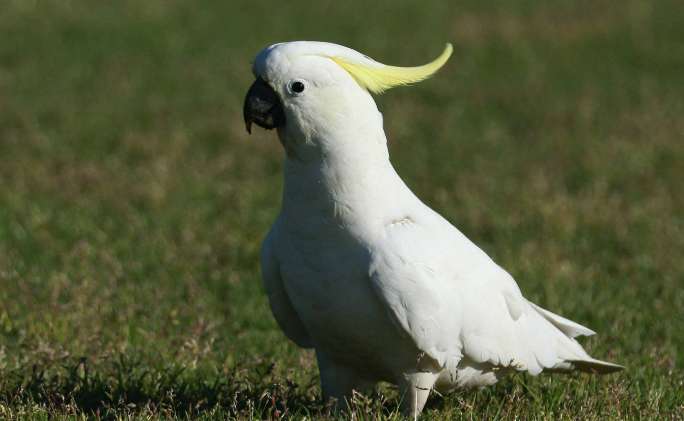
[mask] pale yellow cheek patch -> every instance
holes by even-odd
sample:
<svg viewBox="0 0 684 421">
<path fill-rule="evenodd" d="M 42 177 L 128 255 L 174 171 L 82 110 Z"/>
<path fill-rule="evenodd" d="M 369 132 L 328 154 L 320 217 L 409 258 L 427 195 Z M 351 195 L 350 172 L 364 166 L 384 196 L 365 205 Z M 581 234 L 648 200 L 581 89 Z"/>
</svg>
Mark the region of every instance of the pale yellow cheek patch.
<svg viewBox="0 0 684 421">
<path fill-rule="evenodd" d="M 421 66 L 411 67 L 406 67 L 390 66 L 375 62 L 369 61 L 367 63 L 349 60 L 349 59 L 337 56 L 329 57 L 336 63 L 346 70 L 356 81 L 359 85 L 372 93 L 379 94 L 393 87 L 415 83 L 423 80 L 431 76 L 439 70 L 447 61 L 452 54 L 453 48 L 451 44 L 447 43 L 445 48 L 441 55 L 431 62 Z"/>
</svg>

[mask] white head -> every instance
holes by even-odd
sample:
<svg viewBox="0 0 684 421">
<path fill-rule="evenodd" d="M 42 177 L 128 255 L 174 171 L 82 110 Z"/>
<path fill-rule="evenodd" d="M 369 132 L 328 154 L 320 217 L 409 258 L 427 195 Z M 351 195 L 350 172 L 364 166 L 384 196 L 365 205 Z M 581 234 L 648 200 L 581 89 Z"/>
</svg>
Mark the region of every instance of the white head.
<svg viewBox="0 0 684 421">
<path fill-rule="evenodd" d="M 251 122 L 268 129 L 277 128 L 279 137 L 290 157 L 301 158 L 336 149 L 349 139 L 364 140 L 363 137 L 378 135 L 384 140 L 382 129 L 382 118 L 370 93 L 379 94 L 392 87 L 418 82 L 429 77 L 445 64 L 453 50 L 449 43 L 438 58 L 426 65 L 415 67 L 398 67 L 381 64 L 356 51 L 336 44 L 320 42 L 297 41 L 275 44 L 264 49 L 256 57 L 253 68 L 253 73 L 257 79 L 248 92 L 245 100 L 244 115 L 247 130 L 251 131 Z"/>
</svg>

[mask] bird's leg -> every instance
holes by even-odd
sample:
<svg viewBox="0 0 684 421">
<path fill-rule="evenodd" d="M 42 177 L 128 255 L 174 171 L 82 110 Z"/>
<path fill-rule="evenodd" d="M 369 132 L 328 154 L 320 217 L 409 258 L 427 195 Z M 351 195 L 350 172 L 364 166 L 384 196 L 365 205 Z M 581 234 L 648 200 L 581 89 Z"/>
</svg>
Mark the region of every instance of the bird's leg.
<svg viewBox="0 0 684 421">
<path fill-rule="evenodd" d="M 328 356 L 318 350 L 316 354 L 318 362 L 321 380 L 322 393 L 324 401 L 335 400 L 335 409 L 350 409 L 354 392 L 364 392 L 373 385 L 359 376 L 356 371 L 332 361 Z"/>
<path fill-rule="evenodd" d="M 399 379 L 399 386 L 402 397 L 402 412 L 408 417 L 415 420 L 420 414 L 428 398 L 430 392 L 439 376 L 439 373 L 425 372 L 411 372 L 409 373 L 404 373 L 401 379 Z"/>
</svg>

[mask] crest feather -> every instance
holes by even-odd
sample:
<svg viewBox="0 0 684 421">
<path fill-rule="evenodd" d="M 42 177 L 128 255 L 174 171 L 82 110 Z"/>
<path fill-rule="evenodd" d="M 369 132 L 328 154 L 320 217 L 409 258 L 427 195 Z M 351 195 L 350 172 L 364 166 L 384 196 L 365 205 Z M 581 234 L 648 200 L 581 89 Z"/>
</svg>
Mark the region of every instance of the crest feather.
<svg viewBox="0 0 684 421">
<path fill-rule="evenodd" d="M 346 70 L 357 82 L 360 86 L 372 93 L 379 94 L 393 87 L 416 83 L 428 78 L 438 71 L 447 61 L 452 54 L 453 48 L 451 44 L 447 43 L 444 50 L 441 55 L 431 62 L 420 66 L 410 67 L 389 66 L 372 60 L 367 58 L 365 62 L 361 62 L 357 60 L 353 61 L 345 57 L 335 56 L 329 57 L 336 63 Z"/>
</svg>

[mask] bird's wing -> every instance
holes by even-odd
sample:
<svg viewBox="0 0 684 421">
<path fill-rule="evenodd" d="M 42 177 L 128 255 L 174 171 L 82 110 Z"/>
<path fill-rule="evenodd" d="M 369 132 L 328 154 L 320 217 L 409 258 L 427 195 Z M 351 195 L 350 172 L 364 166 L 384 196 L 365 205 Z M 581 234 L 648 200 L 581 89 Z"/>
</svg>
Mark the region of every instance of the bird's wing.
<svg viewBox="0 0 684 421">
<path fill-rule="evenodd" d="M 450 359 L 459 360 L 462 354 L 459 338 L 462 310 L 461 297 L 451 285 L 451 281 L 445 271 L 448 260 L 458 251 L 453 248 L 448 238 L 441 234 L 430 236 L 430 229 L 425 227 L 423 220 L 418 220 L 414 215 L 396 219 L 388 224 L 371 249 L 370 279 L 373 289 L 399 331 L 410 338 L 419 350 L 429 357 L 435 366 L 444 367 Z"/>
<path fill-rule="evenodd" d="M 486 362 L 499 367 L 508 367 L 538 375 L 543 369 L 571 369 L 573 361 L 592 359 L 573 337 L 579 335 L 592 335 L 592 331 L 582 326 L 535 306 L 524 298 L 512 277 L 502 269 L 497 267 L 483 272 L 480 277 L 468 279 L 464 286 L 464 321 L 461 334 L 464 352 L 471 360 L 480 363 Z"/>
<path fill-rule="evenodd" d="M 272 312 L 278 324 L 288 338 L 294 342 L 299 346 L 305 348 L 311 348 L 313 345 L 309 335 L 304 325 L 292 305 L 289 297 L 284 287 L 280 272 L 280 266 L 274 253 L 273 246 L 274 236 L 277 235 L 277 221 L 263 242 L 261 252 L 261 266 L 263 283 L 266 291 Z"/>
<path fill-rule="evenodd" d="M 613 371 L 620 367 L 591 358 L 573 337 L 594 334 L 591 330 L 538 307 L 525 299 L 512 277 L 445 220 L 435 215 L 402 224 L 389 225 L 374 251 L 371 278 L 375 291 L 402 332 L 410 336 L 418 348 L 443 367 L 455 359 L 465 356 L 476 362 L 502 367 L 510 367 L 536 374 L 545 369 L 589 369 L 597 371 Z"/>
<path fill-rule="evenodd" d="M 515 281 L 507 272 L 499 268 L 481 277 L 471 279 L 463 287 L 464 301 L 463 325 L 461 335 L 464 355 L 479 363 L 486 363 L 500 367 L 509 367 L 535 375 L 546 369 L 557 370 L 576 370 L 605 373 L 621 370 L 621 366 L 592 358 L 577 341 L 574 337 L 594 335 L 593 331 L 581 325 L 550 312 L 530 302 L 523 297 Z"/>
</svg>

